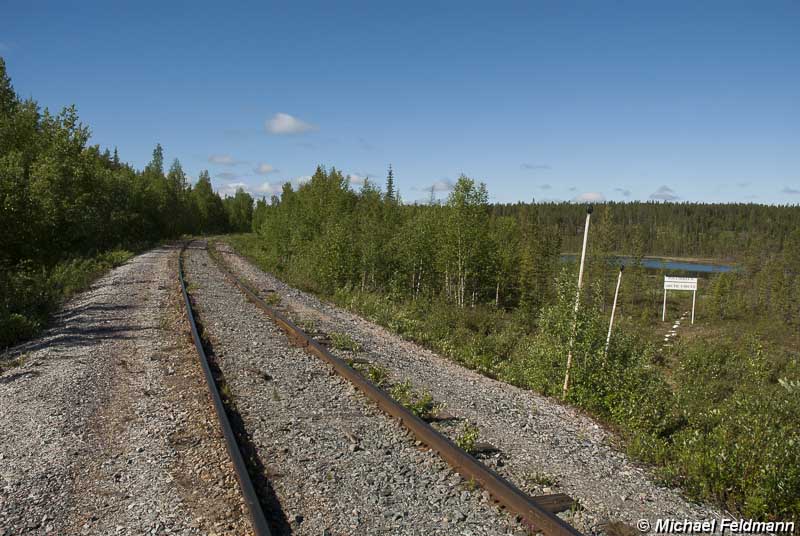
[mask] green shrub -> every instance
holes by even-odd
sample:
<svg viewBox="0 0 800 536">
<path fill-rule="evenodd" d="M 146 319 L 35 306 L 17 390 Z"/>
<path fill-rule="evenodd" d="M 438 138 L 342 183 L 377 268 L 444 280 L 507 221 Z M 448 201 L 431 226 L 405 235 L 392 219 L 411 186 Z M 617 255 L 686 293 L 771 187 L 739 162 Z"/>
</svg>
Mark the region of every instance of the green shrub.
<svg viewBox="0 0 800 536">
<path fill-rule="evenodd" d="M 338 350 L 347 351 L 356 353 L 362 351 L 363 348 L 361 344 L 355 340 L 347 333 L 335 332 L 331 332 L 329 335 L 331 339 L 333 347 Z"/>
<path fill-rule="evenodd" d="M 477 441 L 478 441 L 480 433 L 478 427 L 468 422 L 465 422 L 460 432 L 457 436 L 455 442 L 458 447 L 470 454 L 474 454 Z"/>
</svg>

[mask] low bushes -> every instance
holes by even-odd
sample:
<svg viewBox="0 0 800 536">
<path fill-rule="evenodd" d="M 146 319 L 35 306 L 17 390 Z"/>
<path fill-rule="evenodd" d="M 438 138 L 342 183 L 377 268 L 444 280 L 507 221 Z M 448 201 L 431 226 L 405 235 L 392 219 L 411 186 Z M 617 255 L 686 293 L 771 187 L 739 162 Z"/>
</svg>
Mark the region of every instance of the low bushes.
<svg viewBox="0 0 800 536">
<path fill-rule="evenodd" d="M 31 263 L 23 263 L 0 271 L 0 349 L 34 336 L 47 320 L 48 315 L 58 308 L 64 301 L 87 287 L 98 277 L 110 269 L 127 261 L 133 254 L 126 250 L 112 250 L 91 258 L 73 259 L 61 262 L 49 269 L 35 266 Z"/>
<path fill-rule="evenodd" d="M 637 335 L 641 330 L 616 329 L 608 353 L 604 352 L 608 316 L 602 312 L 597 288 L 584 291 L 572 348 L 574 359 L 568 402 L 585 409 L 617 431 L 632 456 L 656 465 L 659 476 L 666 482 L 683 487 L 690 496 L 713 501 L 745 516 L 766 520 L 798 520 L 800 508 L 800 394 L 791 386 L 800 379 L 799 356 L 762 348 L 754 342 L 743 345 L 740 339 L 699 339 L 677 347 L 665 369 L 652 343 Z M 566 272 L 559 278 L 556 301 L 541 310 L 534 323 L 517 312 L 508 312 L 484 305 L 464 309 L 434 298 L 414 301 L 340 287 L 331 298 L 334 302 L 462 364 L 518 386 L 560 398 L 566 358 L 573 329 L 574 279 Z M 258 255 L 251 255 L 246 238 L 234 243 L 240 251 L 258 263 Z M 292 273 L 278 273 L 293 285 Z M 269 264 L 260 263 L 263 269 L 273 269 Z"/>
</svg>

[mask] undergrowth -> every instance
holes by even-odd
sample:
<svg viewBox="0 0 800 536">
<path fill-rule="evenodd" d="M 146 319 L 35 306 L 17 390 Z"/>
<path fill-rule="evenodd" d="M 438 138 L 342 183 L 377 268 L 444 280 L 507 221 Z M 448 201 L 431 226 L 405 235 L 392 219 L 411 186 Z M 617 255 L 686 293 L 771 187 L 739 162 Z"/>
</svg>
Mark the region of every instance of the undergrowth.
<svg viewBox="0 0 800 536">
<path fill-rule="evenodd" d="M 740 515 L 765 520 L 798 520 L 800 513 L 800 396 L 796 387 L 800 379 L 800 357 L 796 351 L 764 346 L 758 339 L 708 337 L 677 344 L 665 366 L 657 349 L 632 322 L 620 322 L 607 353 L 603 352 L 608 325 L 595 289 L 585 289 L 573 347 L 574 365 L 568 402 L 585 410 L 617 432 L 630 455 L 654 465 L 662 481 L 682 487 L 691 498 L 713 501 Z M 572 332 L 575 289 L 573 274 L 565 272 L 559 277 L 556 301 L 534 313 L 522 310 L 506 311 L 486 305 L 460 308 L 432 296 L 416 300 L 404 299 L 388 293 L 365 292 L 345 287 L 323 297 L 463 365 L 500 380 L 550 396 L 561 397 L 565 360 Z M 306 276 L 289 272 L 272 263 L 256 236 L 238 235 L 230 238 L 233 246 L 265 270 L 275 272 L 287 282 L 308 291 L 320 292 Z"/>
<path fill-rule="evenodd" d="M 36 335 L 45 324 L 49 315 L 53 313 L 64 301 L 90 286 L 92 282 L 109 270 L 124 263 L 134 255 L 128 250 L 113 250 L 90 258 L 73 259 L 60 262 L 49 268 L 39 266 L 26 262 L 0 270 L 0 350 Z"/>
</svg>

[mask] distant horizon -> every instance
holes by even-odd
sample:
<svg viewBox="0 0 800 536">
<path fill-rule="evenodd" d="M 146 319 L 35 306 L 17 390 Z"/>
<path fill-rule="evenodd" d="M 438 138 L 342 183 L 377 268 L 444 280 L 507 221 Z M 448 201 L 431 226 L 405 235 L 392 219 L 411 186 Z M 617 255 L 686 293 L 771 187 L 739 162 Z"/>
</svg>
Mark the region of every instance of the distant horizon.
<svg viewBox="0 0 800 536">
<path fill-rule="evenodd" d="M 448 6 L 413 2 L 395 6 L 354 2 L 277 6 L 261 4 L 235 10 L 210 2 L 193 3 L 192 9 L 149 2 L 109 6 L 92 0 L 75 6 L 57 2 L 8 4 L 0 24 L 0 50 L 17 93 L 55 111 L 73 104 L 92 131 L 91 144 L 119 148 L 122 160 L 143 169 L 156 143 L 162 143 L 168 162 L 177 156 L 193 182 L 202 169 L 209 169 L 215 190 L 229 196 L 240 186 L 255 196 L 276 194 L 284 182 L 300 183 L 318 162 L 337 163 L 357 188 L 367 178 L 383 185 L 390 162 L 407 203 L 425 202 L 432 187 L 437 198 L 444 199 L 461 173 L 489 185 L 491 202 L 542 201 L 663 201 L 797 205 L 800 199 L 800 2 L 780 0 L 766 4 L 730 1 L 567 5 L 548 1 Z"/>
</svg>

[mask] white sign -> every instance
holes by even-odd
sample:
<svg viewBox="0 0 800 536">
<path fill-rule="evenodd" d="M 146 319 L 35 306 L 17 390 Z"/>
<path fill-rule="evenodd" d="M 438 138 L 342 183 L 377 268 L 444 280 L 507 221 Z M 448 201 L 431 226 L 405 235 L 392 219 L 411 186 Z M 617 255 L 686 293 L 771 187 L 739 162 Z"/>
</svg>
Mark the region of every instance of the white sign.
<svg viewBox="0 0 800 536">
<path fill-rule="evenodd" d="M 691 291 L 693 292 L 692 301 L 692 306 L 691 323 L 694 324 L 696 295 L 698 278 L 680 277 L 675 277 L 665 276 L 664 281 L 664 299 L 662 311 L 662 321 L 665 321 L 666 317 L 666 306 L 667 290 L 676 290 Z"/>
<path fill-rule="evenodd" d="M 680 277 L 673 277 L 665 276 L 664 281 L 664 290 L 677 290 L 696 291 L 698 278 Z"/>
</svg>

